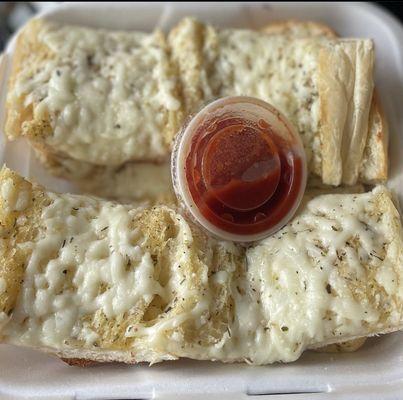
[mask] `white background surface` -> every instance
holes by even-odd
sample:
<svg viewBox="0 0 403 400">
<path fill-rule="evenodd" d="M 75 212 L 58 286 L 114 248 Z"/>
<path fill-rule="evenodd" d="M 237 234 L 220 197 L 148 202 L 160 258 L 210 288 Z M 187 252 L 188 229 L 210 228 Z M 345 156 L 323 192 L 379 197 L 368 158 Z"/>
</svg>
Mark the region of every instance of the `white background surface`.
<svg viewBox="0 0 403 400">
<path fill-rule="evenodd" d="M 150 368 L 146 365 L 127 366 L 123 365 L 101 365 L 85 369 L 67 366 L 58 359 L 30 350 L 0 344 L 0 399 L 40 398 L 91 399 L 203 399 L 207 397 L 214 399 L 326 399 L 403 399 L 403 332 L 370 339 L 359 352 L 348 354 L 320 354 L 307 352 L 295 363 L 256 367 L 241 364 L 227 365 L 216 363 L 185 360 L 161 363 Z M 261 27 L 273 20 L 293 18 L 321 21 L 331 26 L 342 36 L 374 38 L 376 47 L 376 84 L 389 122 L 391 135 L 390 142 L 391 178 L 388 185 L 394 189 L 403 205 L 403 70 L 403 29 L 396 20 L 375 6 L 366 4 L 274 3 L 259 4 L 232 3 L 186 4 L 130 3 L 92 4 L 66 4 L 54 10 L 48 11 L 50 18 L 65 22 L 105 28 L 151 30 L 156 26 L 169 30 L 182 16 L 192 15 L 221 27 Z M 0 161 L 54 190 L 75 190 L 71 186 L 46 174 L 32 157 L 25 142 L 5 143 L 1 134 L 0 145 Z M 4 98 L 6 86 L 4 78 L 0 84 L 0 126 L 4 121 Z M 7 76 L 13 47 L 11 42 L 0 72 Z"/>
</svg>

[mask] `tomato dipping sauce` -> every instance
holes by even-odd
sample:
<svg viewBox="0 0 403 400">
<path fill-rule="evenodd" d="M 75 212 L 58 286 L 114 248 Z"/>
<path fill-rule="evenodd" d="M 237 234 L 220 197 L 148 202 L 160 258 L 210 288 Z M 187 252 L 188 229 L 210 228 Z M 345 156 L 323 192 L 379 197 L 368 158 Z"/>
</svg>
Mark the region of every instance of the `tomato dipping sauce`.
<svg viewBox="0 0 403 400">
<path fill-rule="evenodd" d="M 292 126 L 279 111 L 267 103 L 257 99 L 246 97 L 230 97 L 217 100 L 209 104 L 194 117 L 176 138 L 172 156 L 172 173 L 175 191 L 182 206 L 193 219 L 214 235 L 225 239 L 243 242 L 253 241 L 269 235 L 287 223 L 298 207 L 306 186 L 306 166 L 304 150 L 300 138 Z"/>
</svg>

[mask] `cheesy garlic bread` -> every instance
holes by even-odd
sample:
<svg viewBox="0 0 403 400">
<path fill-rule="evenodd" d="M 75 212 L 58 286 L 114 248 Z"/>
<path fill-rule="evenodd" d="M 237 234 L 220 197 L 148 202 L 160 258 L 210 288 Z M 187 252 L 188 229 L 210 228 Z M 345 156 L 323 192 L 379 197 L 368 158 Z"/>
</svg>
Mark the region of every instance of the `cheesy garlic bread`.
<svg viewBox="0 0 403 400">
<path fill-rule="evenodd" d="M 135 208 L 86 196 L 50 193 L 5 168 L 0 173 L 0 218 L 1 228 L 0 251 L 0 336 L 2 342 L 37 348 L 71 360 L 116 361 L 131 363 L 145 361 L 150 363 L 183 357 L 231 362 L 240 361 L 257 364 L 296 360 L 304 350 L 357 338 L 395 331 L 403 327 L 403 239 L 400 218 L 387 189 L 380 185 L 368 193 L 323 195 L 308 199 L 295 218 L 274 235 L 247 248 L 210 238 L 182 217 L 174 208 L 163 206 Z"/>
<path fill-rule="evenodd" d="M 22 135 L 27 137 L 47 167 L 55 173 L 81 182 L 82 187 L 94 174 L 82 174 L 92 168 L 102 174 L 101 168 L 117 171 L 125 163 L 135 170 L 137 162 L 161 162 L 168 159 L 172 140 L 185 118 L 206 102 L 226 95 L 248 95 L 266 100 L 282 111 L 297 128 L 303 140 L 309 163 L 310 173 L 320 177 L 324 183 L 332 185 L 380 182 L 387 178 L 387 128 L 378 104 L 373 95 L 373 73 L 374 51 L 372 41 L 363 39 L 340 39 L 318 24 L 273 24 L 263 31 L 218 29 L 186 17 L 166 37 L 163 33 L 115 32 L 63 25 L 43 20 L 35 20 L 28 24 L 18 37 L 8 92 L 6 133 L 11 140 Z"/>
</svg>

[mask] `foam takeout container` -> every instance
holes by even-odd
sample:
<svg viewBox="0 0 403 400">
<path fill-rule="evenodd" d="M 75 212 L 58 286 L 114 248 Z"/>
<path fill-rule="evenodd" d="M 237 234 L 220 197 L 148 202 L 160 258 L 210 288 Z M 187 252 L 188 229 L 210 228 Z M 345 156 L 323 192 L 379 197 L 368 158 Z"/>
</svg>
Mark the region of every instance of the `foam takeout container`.
<svg viewBox="0 0 403 400">
<path fill-rule="evenodd" d="M 304 353 L 298 362 L 256 367 L 240 364 L 227 365 L 219 363 L 185 360 L 166 362 L 150 367 L 146 365 L 100 365 L 86 369 L 68 366 L 56 358 L 32 350 L 0 344 L 0 399 L 46 398 L 77 399 L 203 399 L 207 397 L 214 399 L 291 399 L 395 399 L 403 397 L 403 331 L 381 337 L 369 339 L 362 349 L 354 353 L 334 354 Z M 48 18 L 64 22 L 113 29 L 133 29 L 150 31 L 157 26 L 166 30 L 170 28 L 184 16 L 191 15 L 221 27 L 258 28 L 274 20 L 294 18 L 324 22 L 332 27 L 342 36 L 374 38 L 376 48 L 376 86 L 386 113 L 390 128 L 390 179 L 388 183 L 403 205 L 403 114 L 400 110 L 403 97 L 403 27 L 389 14 L 374 5 L 361 3 L 158 3 L 67 3 L 45 12 Z M 24 140 L 6 144 L 4 135 L 0 135 L 0 163 L 6 162 L 8 166 L 29 178 L 33 178 L 52 190 L 76 191 L 68 182 L 49 176 L 37 162 Z M 0 126 L 4 126 L 4 106 L 6 87 L 14 45 L 13 39 L 6 50 L 0 68 Z"/>
</svg>

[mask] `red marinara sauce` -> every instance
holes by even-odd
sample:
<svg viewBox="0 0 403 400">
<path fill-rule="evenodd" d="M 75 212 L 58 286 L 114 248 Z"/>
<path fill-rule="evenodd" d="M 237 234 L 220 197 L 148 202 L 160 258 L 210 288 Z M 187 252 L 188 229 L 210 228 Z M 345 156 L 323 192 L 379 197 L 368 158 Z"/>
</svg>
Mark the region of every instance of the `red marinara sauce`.
<svg viewBox="0 0 403 400">
<path fill-rule="evenodd" d="M 175 191 L 182 205 L 196 221 L 211 233 L 222 238 L 244 242 L 260 239 L 281 228 L 291 218 L 299 204 L 306 186 L 306 167 L 304 150 L 299 137 L 295 130 L 280 112 L 267 103 L 257 99 L 246 97 L 231 97 L 220 99 L 211 103 L 194 116 L 175 141 L 172 159 L 172 172 Z"/>
</svg>

